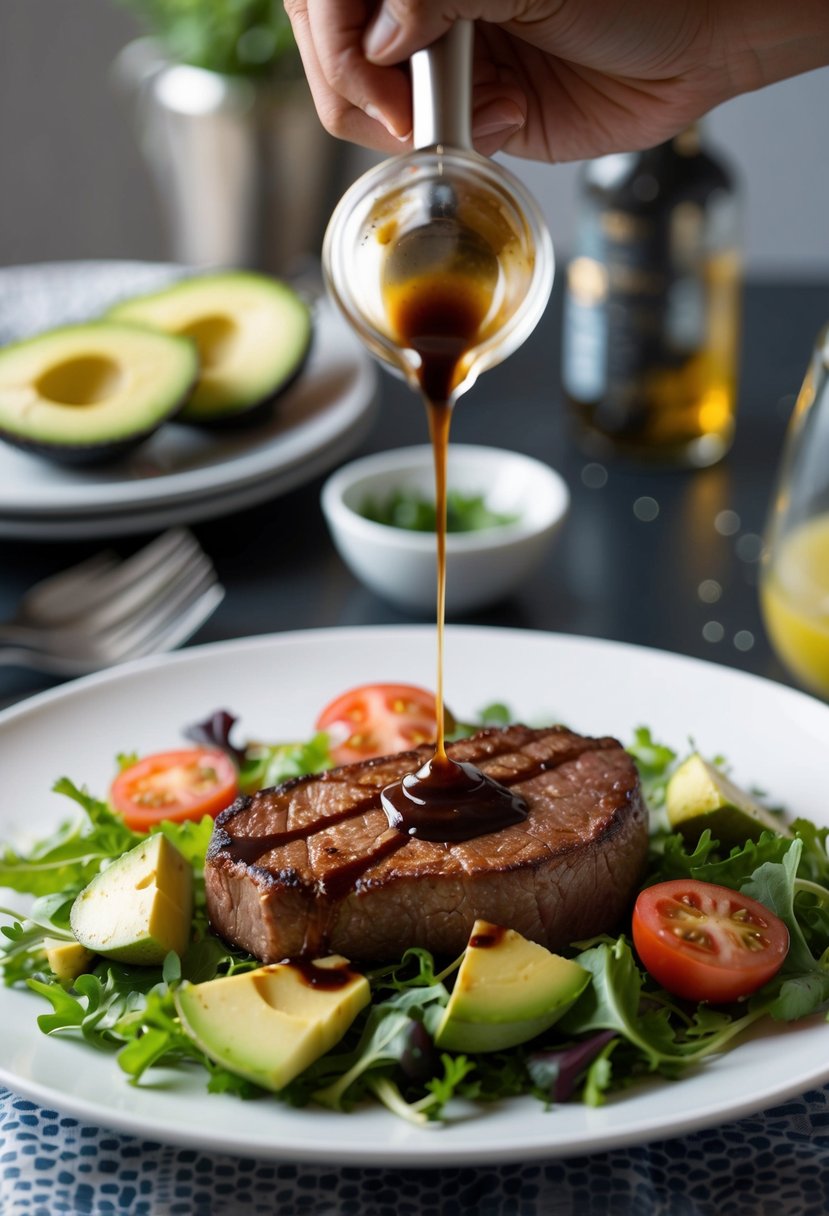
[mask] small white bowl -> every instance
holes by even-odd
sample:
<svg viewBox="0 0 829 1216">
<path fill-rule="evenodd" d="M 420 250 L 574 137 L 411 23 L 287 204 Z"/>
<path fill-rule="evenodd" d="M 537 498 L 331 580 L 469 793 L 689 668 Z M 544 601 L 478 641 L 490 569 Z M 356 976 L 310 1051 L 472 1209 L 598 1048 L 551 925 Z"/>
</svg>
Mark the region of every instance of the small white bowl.
<svg viewBox="0 0 829 1216">
<path fill-rule="evenodd" d="M 447 534 L 447 576 L 446 605 L 447 615 L 485 607 L 513 592 L 540 563 L 568 508 L 569 492 L 563 478 L 544 463 L 521 454 L 489 447 L 449 444 L 447 488 L 468 495 L 482 495 L 492 511 L 519 516 L 517 522 L 469 532 Z M 434 534 L 379 524 L 359 514 L 367 498 L 383 501 L 395 490 L 412 490 L 434 502 L 433 448 L 421 445 L 376 454 L 348 463 L 329 477 L 322 490 L 322 508 L 337 549 L 355 576 L 380 596 L 401 607 L 421 613 L 434 613 L 436 604 L 436 548 Z"/>
</svg>

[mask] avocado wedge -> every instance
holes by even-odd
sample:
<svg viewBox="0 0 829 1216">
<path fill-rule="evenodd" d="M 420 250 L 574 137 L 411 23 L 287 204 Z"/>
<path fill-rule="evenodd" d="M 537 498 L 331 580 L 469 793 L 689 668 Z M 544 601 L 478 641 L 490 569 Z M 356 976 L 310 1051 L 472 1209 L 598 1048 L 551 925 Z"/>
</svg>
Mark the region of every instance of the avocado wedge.
<svg viewBox="0 0 829 1216">
<path fill-rule="evenodd" d="M 150 436 L 161 424 L 176 413 L 188 396 L 199 369 L 195 343 L 121 323 L 99 322 L 56 329 L 0 350 L 0 438 L 42 456 L 69 464 L 100 463 L 118 458 Z"/>
<path fill-rule="evenodd" d="M 192 396 L 176 420 L 203 426 L 224 426 L 263 420 L 270 412 L 270 407 L 300 373 L 309 354 L 313 329 L 311 311 L 303 299 L 286 283 L 258 274 L 246 272 L 227 272 L 188 279 L 162 291 L 122 302 L 107 314 L 111 319 L 142 325 L 195 340 L 201 358 L 201 372 Z"/>
<path fill-rule="evenodd" d="M 70 911 L 70 923 L 77 942 L 88 950 L 113 960 L 140 966 L 161 965 L 170 950 L 183 955 L 190 941 L 193 906 L 193 879 L 191 865 L 160 831 L 149 836 L 97 874 L 75 900 Z"/>
<path fill-rule="evenodd" d="M 762 806 L 717 768 L 695 752 L 684 761 L 669 779 L 666 791 L 666 807 L 671 828 L 680 832 L 690 843 L 695 842 L 706 827 L 723 847 L 741 846 L 749 839 L 757 841 L 764 830 L 785 836 L 792 835 L 785 823 Z"/>
<path fill-rule="evenodd" d="M 340 1040 L 359 1012 L 370 1002 L 369 980 L 351 969 L 343 956 L 332 957 L 302 964 L 284 962 L 198 984 L 184 983 L 175 991 L 175 1004 L 185 1030 L 213 1061 L 269 1090 L 278 1091 Z"/>
<path fill-rule="evenodd" d="M 475 923 L 448 1003 L 435 1035 L 435 1046 L 468 1054 L 499 1051 L 529 1041 L 553 1025 L 575 1002 L 590 982 L 590 974 L 576 963 L 556 955 L 512 930 L 478 919 Z"/>
</svg>

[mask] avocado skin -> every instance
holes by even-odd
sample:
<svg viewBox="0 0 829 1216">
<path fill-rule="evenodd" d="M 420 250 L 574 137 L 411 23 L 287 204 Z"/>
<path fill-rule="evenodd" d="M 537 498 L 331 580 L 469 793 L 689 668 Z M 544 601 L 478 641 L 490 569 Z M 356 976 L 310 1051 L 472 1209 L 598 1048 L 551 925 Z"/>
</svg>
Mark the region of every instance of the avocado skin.
<svg viewBox="0 0 829 1216">
<path fill-rule="evenodd" d="M 0 427 L 0 440 L 28 453 L 64 465 L 75 467 L 93 467 L 117 462 L 151 438 L 161 426 L 175 420 L 187 402 L 198 378 L 198 373 L 172 406 L 168 414 L 150 427 L 120 439 L 94 444 L 51 444 L 45 441 L 31 440 Z"/>
<path fill-rule="evenodd" d="M 315 331 L 313 325 L 309 332 L 306 346 L 294 370 L 267 396 L 241 409 L 235 409 L 224 412 L 201 415 L 193 406 L 192 401 L 186 401 L 182 412 L 174 420 L 179 424 L 209 431 L 228 431 L 240 429 L 252 429 L 264 425 L 272 419 L 278 402 L 301 376 L 305 369 L 313 349 Z"/>
</svg>

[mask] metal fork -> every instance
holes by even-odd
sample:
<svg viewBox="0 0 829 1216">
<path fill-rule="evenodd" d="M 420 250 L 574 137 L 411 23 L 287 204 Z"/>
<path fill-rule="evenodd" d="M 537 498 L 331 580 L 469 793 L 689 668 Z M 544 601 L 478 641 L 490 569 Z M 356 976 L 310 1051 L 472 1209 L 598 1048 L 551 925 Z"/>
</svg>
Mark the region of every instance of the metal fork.
<svg viewBox="0 0 829 1216">
<path fill-rule="evenodd" d="M 215 610 L 224 595 L 212 565 L 191 533 L 177 528 L 166 533 L 123 562 L 111 554 L 101 554 L 33 587 L 24 597 L 13 620 L 0 626 L 0 664 L 22 666 L 69 677 L 84 674 L 150 654 L 169 651 L 185 642 Z"/>
</svg>

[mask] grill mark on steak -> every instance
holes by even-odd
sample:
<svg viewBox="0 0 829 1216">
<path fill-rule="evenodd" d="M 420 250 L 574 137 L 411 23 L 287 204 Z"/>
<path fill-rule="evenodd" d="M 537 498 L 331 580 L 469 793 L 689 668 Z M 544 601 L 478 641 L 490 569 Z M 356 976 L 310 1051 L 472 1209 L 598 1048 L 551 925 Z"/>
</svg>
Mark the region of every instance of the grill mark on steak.
<svg viewBox="0 0 829 1216">
<path fill-rule="evenodd" d="M 408 945 L 423 945 L 435 953 L 457 954 L 463 949 L 476 916 L 508 926 L 554 949 L 612 926 L 627 906 L 643 867 L 647 841 L 646 820 L 634 764 L 615 739 L 588 739 L 561 728 L 510 727 L 486 730 L 448 746 L 454 760 L 474 762 L 494 780 L 511 787 L 526 799 L 531 809 L 527 821 L 456 845 L 413 839 L 388 827 L 379 799 L 383 788 L 429 756 L 429 748 L 346 766 L 318 776 L 298 778 L 235 803 L 217 818 L 205 871 L 208 909 L 213 925 L 222 936 L 268 962 L 329 948 L 354 959 L 397 958 Z"/>
<path fill-rule="evenodd" d="M 296 840 L 305 839 L 344 821 L 380 807 L 382 802 L 382 789 L 378 788 L 365 798 L 342 810 L 297 827 L 263 835 L 238 836 L 225 832 L 228 855 L 234 860 L 253 865 L 268 852 Z M 585 739 L 580 746 L 553 758 L 553 762 L 546 760 L 539 760 L 531 771 L 502 776 L 497 783 L 508 788 L 519 782 L 531 780 L 575 758 L 585 750 L 584 744 L 599 744 L 615 741 Z M 234 817 L 249 807 L 252 801 L 252 796 L 242 796 L 216 820 L 219 827 L 224 825 L 225 816 Z M 348 765 L 319 775 L 318 780 L 333 781 L 343 774 L 349 774 L 357 765 Z M 424 753 L 422 749 L 397 754 L 401 758 L 411 758 L 411 763 L 416 765 Z M 276 788 L 286 794 L 293 785 L 307 781 L 307 777 L 298 777 Z M 365 868 L 369 869 L 374 858 L 369 858 Z M 505 746 L 500 754 L 508 754 L 510 749 Z M 404 835 L 401 843 L 405 844 L 408 838 Z M 388 758 L 382 757 L 380 761 L 385 762 Z M 443 842 L 450 840 L 448 835 Z"/>
</svg>

